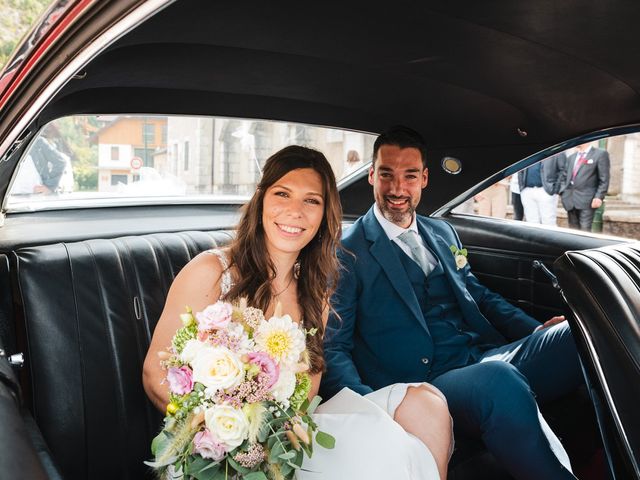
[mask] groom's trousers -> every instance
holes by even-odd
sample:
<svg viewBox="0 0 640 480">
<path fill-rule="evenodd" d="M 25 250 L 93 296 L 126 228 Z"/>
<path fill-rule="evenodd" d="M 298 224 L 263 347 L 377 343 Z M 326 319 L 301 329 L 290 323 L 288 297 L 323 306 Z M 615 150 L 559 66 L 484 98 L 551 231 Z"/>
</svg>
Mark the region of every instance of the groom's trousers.
<svg viewBox="0 0 640 480">
<path fill-rule="evenodd" d="M 445 372 L 430 382 L 446 395 L 455 430 L 476 438 L 481 438 L 489 450 L 514 478 L 519 480 L 560 479 L 574 479 L 573 475 L 563 467 L 553 452 L 540 424 L 536 399 L 543 401 L 552 400 L 572 391 L 584 382 L 575 345 L 567 322 L 539 330 L 520 340 L 485 352 L 477 363 Z"/>
</svg>

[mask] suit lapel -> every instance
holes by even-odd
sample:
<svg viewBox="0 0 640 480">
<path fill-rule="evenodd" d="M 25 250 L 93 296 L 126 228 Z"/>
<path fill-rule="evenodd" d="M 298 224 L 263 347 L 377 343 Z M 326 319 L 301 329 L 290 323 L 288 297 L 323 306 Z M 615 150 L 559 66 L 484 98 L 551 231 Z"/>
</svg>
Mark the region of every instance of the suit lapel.
<svg viewBox="0 0 640 480">
<path fill-rule="evenodd" d="M 456 294 L 464 288 L 463 281 L 459 272 L 455 267 L 454 257 L 450 249 L 450 244 L 448 244 L 443 237 L 436 233 L 428 223 L 418 216 L 418 228 L 421 234 L 439 261 L 447 277 L 454 287 Z"/>
<path fill-rule="evenodd" d="M 394 252 L 391 242 L 375 217 L 372 206 L 363 219 L 363 223 L 366 239 L 371 242 L 369 250 L 371 254 L 377 261 L 388 278 L 389 282 L 414 315 L 418 321 L 428 333 L 428 329 L 423 315 L 421 311 L 412 285 L 408 277 L 406 272 Z"/>
<path fill-rule="evenodd" d="M 565 183 L 567 186 L 570 185 L 573 179 L 573 172 L 575 164 L 577 157 L 577 153 L 575 152 L 569 156 L 567 161 L 568 163 L 566 170 L 566 179 Z"/>
</svg>

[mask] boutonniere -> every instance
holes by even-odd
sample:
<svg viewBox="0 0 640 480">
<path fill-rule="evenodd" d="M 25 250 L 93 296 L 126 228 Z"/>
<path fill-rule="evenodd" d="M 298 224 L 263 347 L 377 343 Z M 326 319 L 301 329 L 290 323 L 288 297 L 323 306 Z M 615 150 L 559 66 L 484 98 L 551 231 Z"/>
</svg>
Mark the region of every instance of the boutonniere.
<svg viewBox="0 0 640 480">
<path fill-rule="evenodd" d="M 450 245 L 450 249 L 454 257 L 455 265 L 456 263 L 457 271 L 464 267 L 468 264 L 467 255 L 467 249 L 465 248 L 460 249 L 455 245 Z"/>
</svg>

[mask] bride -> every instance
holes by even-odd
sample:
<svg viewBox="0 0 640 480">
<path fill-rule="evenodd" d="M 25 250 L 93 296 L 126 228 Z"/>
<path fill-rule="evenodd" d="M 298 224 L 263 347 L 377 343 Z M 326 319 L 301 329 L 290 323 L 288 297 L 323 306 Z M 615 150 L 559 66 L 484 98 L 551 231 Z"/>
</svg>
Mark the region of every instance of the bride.
<svg viewBox="0 0 640 480">
<path fill-rule="evenodd" d="M 322 338 L 339 269 L 336 253 L 341 236 L 341 208 L 334 175 L 323 153 L 305 147 L 288 146 L 267 159 L 261 181 L 253 197 L 245 207 L 235 240 L 228 249 L 207 251 L 197 256 L 182 269 L 171 286 L 165 306 L 153 336 L 144 366 L 143 381 L 146 392 L 157 408 L 164 412 L 169 400 L 169 389 L 162 382 L 165 375 L 158 362 L 158 353 L 170 345 L 173 334 L 181 326 L 180 315 L 188 304 L 196 313 L 221 298 L 232 302 L 246 296 L 250 305 L 262 309 L 267 317 L 272 315 L 277 303 L 282 304 L 282 310 L 307 328 L 317 328 L 318 333 L 307 340 L 313 384 L 310 397 L 317 393 L 324 366 Z M 306 460 L 296 477 L 300 480 L 332 480 L 360 478 L 409 480 L 446 478 L 452 442 L 451 421 L 444 397 L 428 384 L 393 385 L 363 397 L 346 389 L 319 407 L 314 417 L 320 427 L 337 438 L 334 450 L 315 448 L 313 458 Z"/>
</svg>

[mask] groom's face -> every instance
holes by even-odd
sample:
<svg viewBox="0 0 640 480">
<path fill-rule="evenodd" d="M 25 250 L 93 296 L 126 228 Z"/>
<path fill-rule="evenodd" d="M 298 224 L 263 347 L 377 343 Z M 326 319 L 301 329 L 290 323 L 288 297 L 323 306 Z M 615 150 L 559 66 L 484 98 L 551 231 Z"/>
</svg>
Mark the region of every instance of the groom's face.
<svg viewBox="0 0 640 480">
<path fill-rule="evenodd" d="M 413 147 L 403 148 L 393 145 L 382 145 L 378 150 L 374 165 L 369 172 L 369 182 L 373 187 L 375 200 L 384 217 L 393 223 L 401 227 L 406 228 L 410 225 L 413 219 L 413 214 L 420 200 L 422 189 L 426 187 L 428 182 L 428 169 L 423 167 L 422 158 L 419 150 Z"/>
</svg>

